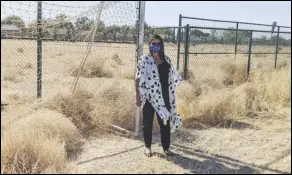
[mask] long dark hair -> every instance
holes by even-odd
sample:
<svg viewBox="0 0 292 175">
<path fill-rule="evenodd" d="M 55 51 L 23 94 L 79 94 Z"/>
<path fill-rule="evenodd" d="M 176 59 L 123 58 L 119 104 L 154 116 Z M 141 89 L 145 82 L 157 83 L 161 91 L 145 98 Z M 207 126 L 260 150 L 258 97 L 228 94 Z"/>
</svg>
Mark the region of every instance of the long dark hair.
<svg viewBox="0 0 292 175">
<path fill-rule="evenodd" d="M 159 40 L 161 44 L 161 48 L 159 54 L 160 59 L 164 61 L 166 61 L 164 49 L 164 43 L 163 39 L 160 35 L 156 34 L 154 34 L 148 44 L 150 45 L 154 39 L 155 39 Z"/>
</svg>

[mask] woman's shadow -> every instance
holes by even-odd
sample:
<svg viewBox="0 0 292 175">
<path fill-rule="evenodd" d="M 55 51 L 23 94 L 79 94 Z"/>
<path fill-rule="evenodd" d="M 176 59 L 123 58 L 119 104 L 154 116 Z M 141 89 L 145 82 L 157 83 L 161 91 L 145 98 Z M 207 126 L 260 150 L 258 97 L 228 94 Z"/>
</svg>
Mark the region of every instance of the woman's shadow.
<svg viewBox="0 0 292 175">
<path fill-rule="evenodd" d="M 231 168 L 224 165 L 223 164 L 216 161 L 211 158 L 203 161 L 200 161 L 196 159 L 192 159 L 187 157 L 185 157 L 179 154 L 174 153 L 174 157 L 167 157 L 163 154 L 154 151 L 153 156 L 163 158 L 174 163 L 174 164 L 178 165 L 191 173 L 216 174 L 251 174 L 258 173 L 258 171 L 247 166 L 240 166 L 236 168 Z"/>
<path fill-rule="evenodd" d="M 196 140 L 196 136 L 191 134 L 186 131 L 180 131 L 173 135 L 183 140 L 179 140 L 172 144 L 171 148 L 174 153 L 174 157 L 167 157 L 163 154 L 156 152 L 153 153 L 153 156 L 160 157 L 172 162 L 177 165 L 189 171 L 189 173 L 220 174 L 257 174 L 264 171 L 275 173 L 285 174 L 290 173 L 270 168 L 267 166 L 262 166 L 249 163 L 229 157 L 221 155 L 214 155 L 206 154 L 204 151 L 188 147 L 183 144 L 182 145 L 183 141 L 192 140 Z M 161 146 L 159 134 L 158 133 L 153 135 L 153 139 L 154 143 L 156 143 Z M 141 137 L 141 141 L 143 140 Z"/>
</svg>

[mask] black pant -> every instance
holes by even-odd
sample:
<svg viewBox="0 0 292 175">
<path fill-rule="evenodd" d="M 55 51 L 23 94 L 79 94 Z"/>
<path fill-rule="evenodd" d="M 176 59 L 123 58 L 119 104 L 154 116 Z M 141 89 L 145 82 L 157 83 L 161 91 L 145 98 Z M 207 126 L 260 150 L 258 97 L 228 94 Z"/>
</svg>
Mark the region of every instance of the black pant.
<svg viewBox="0 0 292 175">
<path fill-rule="evenodd" d="M 152 136 L 152 131 L 154 115 L 155 110 L 152 106 L 150 102 L 146 101 L 146 102 L 143 108 L 143 129 L 145 145 L 147 148 L 151 148 Z M 167 121 L 167 125 L 164 125 L 162 120 L 158 114 L 156 113 L 158 118 L 158 122 L 160 126 L 161 140 L 162 146 L 164 150 L 165 150 L 169 149 L 170 145 L 170 120 Z"/>
</svg>

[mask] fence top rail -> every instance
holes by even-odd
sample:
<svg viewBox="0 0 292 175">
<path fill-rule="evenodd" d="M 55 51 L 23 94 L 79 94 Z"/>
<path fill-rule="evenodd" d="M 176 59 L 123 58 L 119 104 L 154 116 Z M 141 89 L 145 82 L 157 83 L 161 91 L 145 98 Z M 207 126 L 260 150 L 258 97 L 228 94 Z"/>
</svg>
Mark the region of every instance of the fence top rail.
<svg viewBox="0 0 292 175">
<path fill-rule="evenodd" d="M 163 26 L 161 27 L 155 27 L 147 28 L 143 29 L 146 30 L 159 29 L 165 29 L 170 28 L 168 29 L 176 28 L 174 29 L 179 28 L 177 29 L 182 28 L 186 28 L 182 26 L 181 27 L 177 26 L 164 26 L 166 27 Z"/>
<path fill-rule="evenodd" d="M 237 31 L 245 31 L 260 32 L 267 33 L 271 33 L 273 32 L 272 31 L 262 30 L 255 30 L 241 29 L 225 28 L 221 28 L 209 27 L 195 26 L 191 26 L 188 28 L 193 29 L 191 28 L 200 29 L 211 29 L 222 30 Z M 279 33 L 286 34 L 291 34 L 291 32 L 287 32 L 281 31 L 277 32 L 279 31 L 275 31 L 272 33 Z"/>
<path fill-rule="evenodd" d="M 220 22 L 233 23 L 237 24 L 235 23 L 243 24 L 254 25 L 263 26 L 267 26 L 271 27 L 274 25 L 270 24 L 262 24 L 258 23 L 242 22 L 236 21 L 220 20 L 212 19 L 200 18 L 192 17 L 182 16 L 182 18 L 189 19 L 202 20 L 207 21 Z M 278 25 L 275 27 L 287 28 L 291 28 L 291 25 L 290 27 L 288 26 L 278 26 Z"/>
</svg>

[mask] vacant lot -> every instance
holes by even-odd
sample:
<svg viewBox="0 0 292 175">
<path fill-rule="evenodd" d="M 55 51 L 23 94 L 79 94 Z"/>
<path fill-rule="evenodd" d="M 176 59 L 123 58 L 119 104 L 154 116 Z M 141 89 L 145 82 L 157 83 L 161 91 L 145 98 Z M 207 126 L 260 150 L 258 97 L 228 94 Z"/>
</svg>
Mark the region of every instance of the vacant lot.
<svg viewBox="0 0 292 175">
<path fill-rule="evenodd" d="M 78 72 L 78 68 L 86 53 L 87 43 L 43 42 L 43 73 L 42 81 L 44 105 L 27 114 L 26 113 L 36 99 L 36 41 L 1 40 L 1 102 L 8 104 L 1 113 L 1 151 L 1 171 L 6 173 L 21 172 L 37 173 L 42 172 L 121 173 L 254 173 L 276 173 L 291 172 L 291 55 L 278 55 L 278 69 L 273 69 L 274 63 L 274 54 L 262 55 L 254 54 L 251 59 L 252 65 L 249 79 L 246 82 L 246 73 L 247 55 L 190 55 L 189 64 L 188 81 L 184 81 L 178 89 L 177 94 L 179 111 L 184 119 L 184 127 L 172 136 L 173 149 L 176 154 L 174 158 L 167 159 L 160 155 L 159 140 L 159 134 L 154 136 L 156 156 L 150 159 L 143 158 L 143 138 L 137 139 L 120 137 L 110 133 L 109 125 L 114 124 L 130 130 L 134 130 L 135 110 L 134 78 L 135 70 L 135 46 L 127 44 L 108 44 L 94 43 L 91 51 L 82 71 Z M 220 51 L 224 52 L 231 51 L 235 47 L 231 45 L 200 45 L 190 47 L 190 51 Z M 166 54 L 171 57 L 172 62 L 176 64 L 177 45 L 166 44 Z M 266 46 L 255 46 L 253 52 L 274 52 L 274 48 Z M 79 73 L 80 76 L 77 93 L 70 95 L 74 80 Z M 238 46 L 239 51 L 245 52 L 247 46 Z M 290 52 L 290 48 L 282 47 L 281 52 Z M 183 66 L 183 55 L 181 55 L 180 66 Z M 155 132 L 159 131 L 156 123 Z M 148 52 L 146 44 L 144 52 Z M 10 122 L 19 117 L 14 123 Z M 73 170 L 72 166 L 78 168 Z"/>
</svg>

